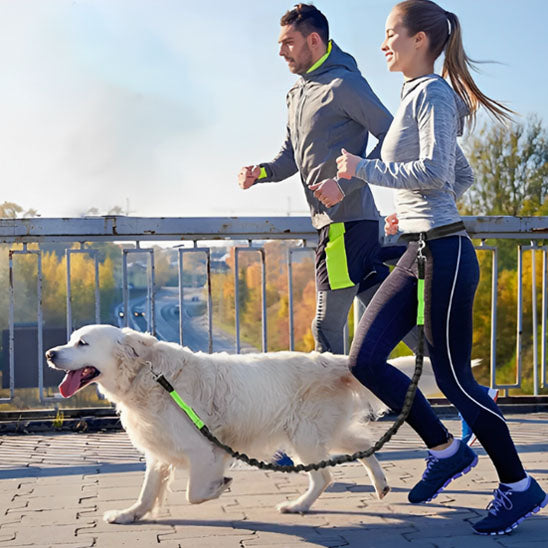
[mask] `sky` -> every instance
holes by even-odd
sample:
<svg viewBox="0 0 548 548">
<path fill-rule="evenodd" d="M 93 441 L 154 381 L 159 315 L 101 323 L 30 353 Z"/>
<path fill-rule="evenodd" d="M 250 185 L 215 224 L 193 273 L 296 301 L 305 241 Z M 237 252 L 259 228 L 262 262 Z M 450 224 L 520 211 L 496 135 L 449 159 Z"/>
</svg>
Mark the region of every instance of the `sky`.
<svg viewBox="0 0 548 548">
<path fill-rule="evenodd" d="M 116 206 L 134 216 L 263 216 L 306 215 L 308 210 L 301 185 L 296 176 L 282 183 L 258 185 L 243 192 L 235 180 L 241 166 L 272 160 L 281 146 L 287 117 L 285 95 L 297 78 L 278 54 L 279 19 L 295 3 L 276 0 L 211 0 L 204 2 L 173 0 L 0 0 L 0 174 L 3 190 L 1 200 L 36 209 L 42 217 L 79 217 L 94 207 L 103 215 Z M 535 112 L 548 126 L 546 22 L 548 11 L 547 0 L 445 0 L 439 4 L 460 16 L 466 52 L 473 59 L 495 62 L 481 65 L 476 81 L 484 93 L 505 103 L 524 117 Z M 355 57 L 365 78 L 392 113 L 398 106 L 402 75 L 388 72 L 380 47 L 386 18 L 395 2 L 384 0 L 318 0 L 313 3 L 329 18 L 331 38 Z M 391 190 L 374 191 L 378 206 L 382 213 L 392 212 Z"/>
</svg>

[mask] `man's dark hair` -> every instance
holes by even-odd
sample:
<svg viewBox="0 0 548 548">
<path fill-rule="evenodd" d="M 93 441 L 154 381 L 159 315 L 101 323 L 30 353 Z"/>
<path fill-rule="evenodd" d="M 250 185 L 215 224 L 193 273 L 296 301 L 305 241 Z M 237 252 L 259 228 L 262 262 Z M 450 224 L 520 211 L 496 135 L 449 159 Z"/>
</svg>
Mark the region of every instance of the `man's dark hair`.
<svg viewBox="0 0 548 548">
<path fill-rule="evenodd" d="M 282 17 L 280 22 L 281 26 L 292 25 L 304 36 L 306 37 L 313 32 L 317 33 L 326 45 L 329 40 L 329 29 L 328 22 L 325 16 L 313 5 L 300 3 L 295 6 L 294 9 L 287 11 Z"/>
</svg>

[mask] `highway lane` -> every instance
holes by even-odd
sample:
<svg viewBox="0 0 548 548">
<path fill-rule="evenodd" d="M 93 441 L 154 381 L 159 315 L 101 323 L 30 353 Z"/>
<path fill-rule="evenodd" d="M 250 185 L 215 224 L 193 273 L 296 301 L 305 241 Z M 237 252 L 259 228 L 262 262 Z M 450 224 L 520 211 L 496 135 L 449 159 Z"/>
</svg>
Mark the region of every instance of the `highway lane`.
<svg viewBox="0 0 548 548">
<path fill-rule="evenodd" d="M 185 288 L 182 315 L 179 311 L 178 294 L 178 288 L 162 287 L 156 291 L 156 335 L 159 339 L 179 343 L 179 318 L 183 318 L 183 345 L 194 351 L 208 352 L 209 346 L 207 308 L 207 292 L 202 288 Z M 146 299 L 143 295 L 132 300 L 130 295 L 130 309 L 129 326 L 139 331 L 147 331 L 146 315 L 147 311 Z M 235 353 L 235 337 L 221 330 L 213 327 L 213 352 L 224 352 Z M 124 318 L 119 315 L 123 310 L 123 304 L 119 304 L 116 310 L 119 326 L 125 326 Z M 243 345 L 242 352 L 253 352 L 258 350 L 248 345 Z"/>
</svg>

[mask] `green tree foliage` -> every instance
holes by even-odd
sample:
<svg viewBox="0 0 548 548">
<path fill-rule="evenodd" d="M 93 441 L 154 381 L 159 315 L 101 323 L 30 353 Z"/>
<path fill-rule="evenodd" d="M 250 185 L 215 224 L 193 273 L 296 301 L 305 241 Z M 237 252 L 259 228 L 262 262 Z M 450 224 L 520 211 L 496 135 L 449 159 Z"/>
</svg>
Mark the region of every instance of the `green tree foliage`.
<svg viewBox="0 0 548 548">
<path fill-rule="evenodd" d="M 548 136 L 539 117 L 530 116 L 524 124 L 514 124 L 509 127 L 498 124 L 486 124 L 466 142 L 465 147 L 470 163 L 474 170 L 476 179 L 472 188 L 465 194 L 461 205 L 463 213 L 474 215 L 538 215 L 542 211 L 546 214 L 545 201 L 548 191 Z"/>
</svg>

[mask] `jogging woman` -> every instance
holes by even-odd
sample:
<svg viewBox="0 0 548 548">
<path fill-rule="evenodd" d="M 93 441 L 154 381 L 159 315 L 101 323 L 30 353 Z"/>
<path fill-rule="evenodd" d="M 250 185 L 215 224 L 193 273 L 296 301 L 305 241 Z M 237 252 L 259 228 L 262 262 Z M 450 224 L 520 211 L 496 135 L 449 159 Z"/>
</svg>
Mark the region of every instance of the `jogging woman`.
<svg viewBox="0 0 548 548">
<path fill-rule="evenodd" d="M 472 307 L 479 276 L 479 268 L 474 248 L 457 211 L 456 200 L 466 189 L 455 184 L 455 171 L 470 168 L 457 142 L 465 120 L 471 121 L 481 105 L 500 121 L 507 120 L 510 110 L 484 95 L 475 84 L 468 69 L 471 64 L 463 49 L 458 17 L 428 0 L 408 0 L 395 5 L 387 20 L 386 35 L 382 48 L 390 71 L 402 72 L 405 80 L 401 95 L 401 103 L 383 143 L 380 160 L 367 160 L 344 152 L 338 159 L 338 181 L 330 179 L 315 187 L 316 196 L 327 205 L 338 203 L 345 191 L 345 179 L 355 176 L 370 184 L 396 189 L 396 211 L 399 228 L 408 244 L 406 252 L 375 295 L 360 322 L 350 352 L 352 373 L 395 412 L 400 412 L 410 380 L 386 361 L 392 349 L 415 324 L 417 312 L 417 259 L 419 233 L 426 239 L 425 314 L 425 335 L 437 382 L 441 390 L 460 412 L 489 455 L 497 471 L 500 483 L 488 508 L 488 515 L 473 526 L 477 534 L 508 534 L 526 517 L 548 503 L 548 498 L 537 482 L 525 472 L 498 406 L 475 381 L 470 366 L 472 342 Z M 418 391 L 407 420 L 429 449 L 425 473 L 407 496 L 412 503 L 426 502 L 436 497 L 450 481 L 467 472 L 477 463 L 477 456 L 466 444 L 454 438 L 441 423 L 422 394 Z M 443 51 L 445 55 L 442 76 L 434 75 L 434 62 Z"/>
</svg>

